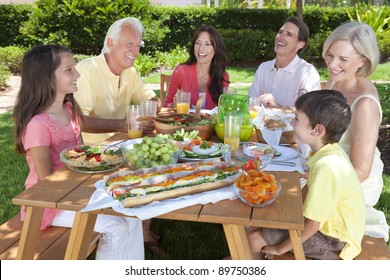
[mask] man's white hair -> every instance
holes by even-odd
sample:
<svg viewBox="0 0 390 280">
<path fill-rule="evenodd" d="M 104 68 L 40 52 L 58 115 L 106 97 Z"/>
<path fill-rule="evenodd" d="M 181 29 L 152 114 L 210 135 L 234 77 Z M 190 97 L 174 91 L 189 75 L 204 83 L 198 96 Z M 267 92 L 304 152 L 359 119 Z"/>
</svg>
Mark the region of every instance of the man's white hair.
<svg viewBox="0 0 390 280">
<path fill-rule="evenodd" d="M 144 31 L 144 29 L 142 23 L 136 18 L 131 17 L 127 17 L 116 21 L 110 26 L 108 30 L 104 41 L 104 45 L 102 49 L 102 53 L 109 53 L 110 51 L 109 47 L 108 46 L 108 39 L 110 38 L 115 42 L 119 41 L 120 35 L 120 31 L 121 31 L 123 27 L 128 27 L 133 28 L 138 31 L 141 37 L 141 39 Z"/>
</svg>

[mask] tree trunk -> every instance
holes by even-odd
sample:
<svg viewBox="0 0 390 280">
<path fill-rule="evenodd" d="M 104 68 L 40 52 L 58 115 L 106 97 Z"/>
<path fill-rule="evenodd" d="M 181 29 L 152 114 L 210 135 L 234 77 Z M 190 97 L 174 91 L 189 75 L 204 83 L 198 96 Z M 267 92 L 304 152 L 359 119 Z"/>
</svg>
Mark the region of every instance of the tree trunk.
<svg viewBox="0 0 390 280">
<path fill-rule="evenodd" d="M 303 20 L 303 0 L 296 0 L 296 4 L 297 16 L 299 18 L 302 20 Z"/>
</svg>

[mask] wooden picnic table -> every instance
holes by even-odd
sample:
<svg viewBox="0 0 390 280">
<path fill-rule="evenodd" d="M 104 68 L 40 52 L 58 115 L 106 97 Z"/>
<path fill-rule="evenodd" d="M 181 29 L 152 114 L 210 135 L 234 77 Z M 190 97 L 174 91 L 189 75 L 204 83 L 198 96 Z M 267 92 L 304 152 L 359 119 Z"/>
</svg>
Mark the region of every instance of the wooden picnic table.
<svg viewBox="0 0 390 280">
<path fill-rule="evenodd" d="M 224 200 L 214 204 L 196 205 L 164 214 L 154 218 L 197 222 L 222 223 L 232 259 L 252 259 L 252 255 L 250 250 L 245 227 L 250 226 L 275 228 L 288 230 L 292 243 L 296 259 L 305 259 L 300 234 L 304 227 L 304 221 L 302 207 L 302 199 L 298 172 L 268 172 L 275 175 L 277 180 L 281 183 L 282 187 L 281 193 L 274 203 L 262 208 L 249 207 L 238 199 L 232 200 Z M 102 173 L 78 173 L 63 167 L 32 187 L 13 198 L 13 204 L 26 206 L 26 216 L 18 250 L 17 259 L 32 259 L 34 254 L 36 241 L 38 237 L 44 208 L 76 211 L 75 218 L 66 252 L 65 259 L 86 259 L 89 242 L 92 236 L 95 223 L 98 214 L 123 215 L 110 208 L 87 212 L 78 212 L 86 207 L 92 194 L 95 190 L 94 183 L 102 178 Z M 127 134 L 119 133 L 109 140 L 114 141 L 127 138 Z M 126 165 L 121 169 L 127 169 Z"/>
</svg>

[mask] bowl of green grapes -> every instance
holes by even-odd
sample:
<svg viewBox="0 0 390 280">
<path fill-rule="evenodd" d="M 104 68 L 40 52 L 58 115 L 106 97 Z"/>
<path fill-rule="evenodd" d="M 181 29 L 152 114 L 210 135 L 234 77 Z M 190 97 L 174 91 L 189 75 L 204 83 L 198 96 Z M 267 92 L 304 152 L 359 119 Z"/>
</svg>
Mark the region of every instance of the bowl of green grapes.
<svg viewBox="0 0 390 280">
<path fill-rule="evenodd" d="M 124 142 L 121 147 L 125 154 L 125 157 L 128 163 L 129 167 L 133 170 L 141 168 L 148 168 L 157 166 L 162 165 L 174 164 L 178 162 L 181 153 L 183 148 L 181 143 L 177 141 L 172 140 L 162 137 L 142 137 L 144 138 L 135 139 Z"/>
</svg>

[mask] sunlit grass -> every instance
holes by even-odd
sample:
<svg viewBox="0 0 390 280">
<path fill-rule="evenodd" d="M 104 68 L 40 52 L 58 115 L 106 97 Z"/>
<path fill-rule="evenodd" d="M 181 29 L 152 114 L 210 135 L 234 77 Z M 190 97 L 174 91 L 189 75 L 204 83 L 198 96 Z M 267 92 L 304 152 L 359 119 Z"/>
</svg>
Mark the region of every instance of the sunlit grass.
<svg viewBox="0 0 390 280">
<path fill-rule="evenodd" d="M 246 68 L 234 67 L 228 67 L 227 71 L 230 77 L 230 82 L 235 83 L 252 83 L 257 67 Z M 384 63 L 377 66 L 375 71 L 370 77 L 371 80 L 378 81 L 390 81 L 390 63 Z M 157 72 L 152 74 L 145 78 L 146 83 L 151 83 L 158 84 L 160 81 L 160 74 L 161 73 Z M 326 68 L 322 67 L 317 69 L 320 75 L 321 80 L 327 80 L 329 76 Z M 172 73 L 172 71 L 167 70 L 163 73 L 168 74 Z"/>
</svg>

